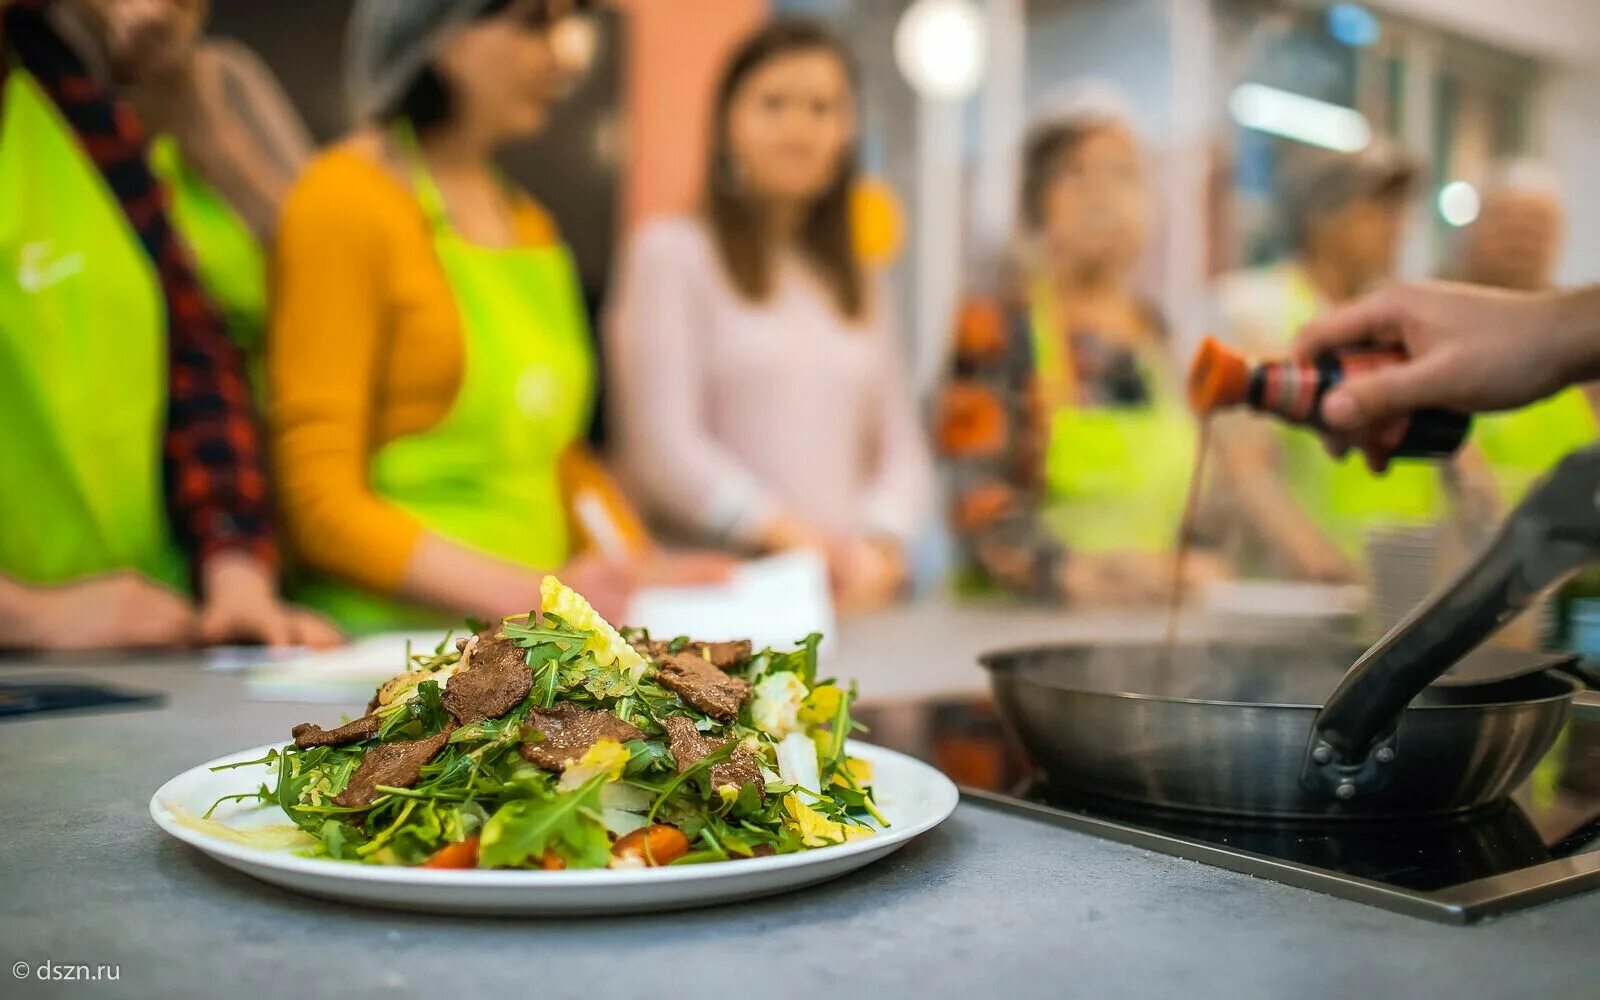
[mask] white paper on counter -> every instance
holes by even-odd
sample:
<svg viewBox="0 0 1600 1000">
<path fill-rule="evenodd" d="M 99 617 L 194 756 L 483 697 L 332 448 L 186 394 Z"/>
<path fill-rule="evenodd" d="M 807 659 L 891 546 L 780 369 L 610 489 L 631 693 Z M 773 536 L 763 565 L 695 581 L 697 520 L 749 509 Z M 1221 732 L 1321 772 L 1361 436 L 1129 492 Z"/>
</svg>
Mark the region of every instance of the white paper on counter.
<svg viewBox="0 0 1600 1000">
<path fill-rule="evenodd" d="M 831 636 L 835 619 L 824 559 L 818 554 L 807 551 L 794 551 L 742 563 L 726 583 L 702 586 L 649 588 L 634 594 L 626 624 L 646 628 L 659 639 L 684 635 L 709 641 L 750 638 L 757 648 L 790 649 L 812 631 Z"/>
<path fill-rule="evenodd" d="M 303 653 L 286 659 L 260 662 L 245 679 L 248 696 L 255 700 L 350 704 L 354 709 L 366 704 L 377 686 L 407 668 L 406 649 L 408 639 L 414 652 L 433 651 L 444 634 L 442 630 L 428 633 L 384 633 L 361 638 L 337 649 Z M 466 634 L 464 627 L 455 634 Z"/>
<path fill-rule="evenodd" d="M 203 651 L 204 670 L 225 673 L 246 672 L 275 663 L 294 659 L 307 655 L 310 651 L 307 647 L 301 646 L 271 649 L 257 645 L 235 645 L 210 647 Z"/>
</svg>

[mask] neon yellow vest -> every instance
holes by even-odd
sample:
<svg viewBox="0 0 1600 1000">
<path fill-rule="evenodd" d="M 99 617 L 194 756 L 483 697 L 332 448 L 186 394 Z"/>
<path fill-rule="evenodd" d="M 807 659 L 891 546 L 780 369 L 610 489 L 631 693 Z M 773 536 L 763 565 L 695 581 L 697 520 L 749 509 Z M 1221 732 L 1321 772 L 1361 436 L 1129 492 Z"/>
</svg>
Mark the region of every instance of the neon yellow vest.
<svg viewBox="0 0 1600 1000">
<path fill-rule="evenodd" d="M 169 533 L 161 473 L 168 364 L 165 305 L 156 272 L 114 196 L 54 105 L 27 73 L 14 68 L 5 79 L 0 116 L 0 443 L 6 469 L 0 479 L 0 572 L 32 584 L 58 583 L 118 569 L 132 569 L 175 587 L 185 584 L 184 562 Z"/>
<path fill-rule="evenodd" d="M 1367 533 L 1373 529 L 1435 523 L 1446 509 L 1438 467 L 1434 463 L 1417 461 L 1396 462 L 1381 476 L 1370 473 L 1360 455 L 1353 452 L 1340 461 L 1328 455 L 1317 435 L 1305 429 L 1285 426 L 1279 430 L 1286 483 L 1299 504 L 1348 560 L 1363 561 Z M 1285 346 L 1319 309 L 1315 291 L 1299 267 L 1285 268 L 1286 280 L 1291 282 L 1282 335 Z"/>
<path fill-rule="evenodd" d="M 1481 450 L 1492 468 L 1503 501 L 1509 506 L 1518 502 L 1531 486 L 1561 459 L 1574 450 L 1594 443 L 1600 432 L 1600 423 L 1582 389 L 1571 388 L 1550 398 L 1517 411 L 1481 415 L 1475 418 L 1471 439 Z"/>
<path fill-rule="evenodd" d="M 411 159 L 414 190 L 433 228 L 435 249 L 459 311 L 463 336 L 463 380 L 451 409 L 435 427 L 385 443 L 373 457 L 370 478 L 376 493 L 417 517 L 430 531 L 461 544 L 533 569 L 555 569 L 569 558 L 571 545 L 559 470 L 560 456 L 584 432 L 593 402 L 595 363 L 574 263 L 564 245 L 487 249 L 466 242 L 450 226 L 444 202 L 408 134 L 400 138 Z M 435 624 L 442 618 L 327 579 L 304 584 L 297 596 L 332 615 L 348 631 L 359 632 Z"/>
<path fill-rule="evenodd" d="M 1096 553 L 1127 551 L 1161 552 L 1173 548 L 1181 522 L 1187 487 L 1194 463 L 1196 434 L 1193 421 L 1173 390 L 1172 379 L 1161 361 L 1140 357 L 1139 368 L 1154 397 L 1151 406 L 1081 408 L 1071 403 L 1071 361 L 1063 347 L 1051 291 L 1043 283 L 1034 290 L 1031 323 L 1034 353 L 1044 399 L 1052 401 L 1044 468 L 1048 495 L 1043 517 L 1053 533 L 1069 550 Z"/>
</svg>

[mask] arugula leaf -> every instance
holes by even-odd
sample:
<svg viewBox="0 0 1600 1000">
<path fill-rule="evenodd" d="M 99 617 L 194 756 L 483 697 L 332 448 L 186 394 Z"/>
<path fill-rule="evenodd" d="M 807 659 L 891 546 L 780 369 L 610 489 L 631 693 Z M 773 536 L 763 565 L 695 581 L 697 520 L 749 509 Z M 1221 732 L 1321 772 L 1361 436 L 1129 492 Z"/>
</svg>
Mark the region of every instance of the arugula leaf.
<svg viewBox="0 0 1600 1000">
<path fill-rule="evenodd" d="M 827 796 L 842 807 L 843 814 L 853 819 L 859 819 L 862 815 L 869 816 L 885 830 L 892 825 L 876 806 L 871 797 L 870 789 L 849 787 L 836 784 L 828 790 Z"/>
<path fill-rule="evenodd" d="M 857 695 L 857 686 L 852 682 L 844 697 L 840 699 L 828 735 L 826 748 L 818 747 L 822 752 L 821 768 L 822 784 L 825 789 L 844 763 L 846 755 L 846 741 L 852 732 L 861 728 L 852 718 L 849 710 Z"/>
<path fill-rule="evenodd" d="M 375 834 L 371 841 L 356 850 L 357 855 L 361 857 L 368 857 L 385 848 L 390 840 L 401 830 L 418 806 L 418 802 L 414 800 L 409 800 L 404 802 L 396 818 L 386 827 Z"/>
<path fill-rule="evenodd" d="M 725 851 L 716 849 L 704 849 L 698 851 L 694 851 L 684 855 L 671 862 L 668 866 L 684 866 L 725 861 L 729 859 L 729 853 Z"/>
<path fill-rule="evenodd" d="M 277 748 L 273 748 L 263 757 L 252 760 L 237 762 L 215 766 L 209 769 L 212 772 L 216 772 L 263 764 L 273 765 L 279 761 L 281 754 Z"/>
<path fill-rule="evenodd" d="M 318 765 L 329 758 L 328 748 L 316 748 L 306 751 L 298 751 L 286 746 L 279 768 L 278 784 L 275 790 L 275 796 L 279 806 L 297 825 L 316 835 L 322 818 L 303 812 L 299 808 L 303 791 L 324 777 Z"/>
<path fill-rule="evenodd" d="M 354 856 L 354 848 L 360 845 L 361 839 L 349 825 L 338 819 L 327 819 L 322 823 L 320 834 L 322 851 L 329 857 L 342 860 Z"/>
<path fill-rule="evenodd" d="M 801 647 L 794 655 L 800 659 L 803 668 L 796 671 L 808 687 L 815 686 L 818 667 L 818 651 L 823 637 L 821 633 L 812 632 L 799 642 Z"/>
<path fill-rule="evenodd" d="M 530 647 L 526 655 L 526 660 L 534 674 L 533 693 L 540 707 L 547 709 L 553 707 L 558 692 L 560 676 L 560 666 L 562 659 L 572 654 L 556 643 L 549 643 L 542 646 Z"/>
<path fill-rule="evenodd" d="M 454 630 L 447 630 L 444 636 L 434 649 L 434 657 L 442 657 L 450 647 L 451 639 L 454 633 Z M 410 663 L 410 641 L 408 638 L 407 643 L 407 662 Z"/>
<path fill-rule="evenodd" d="M 670 797 L 691 778 L 704 773 L 708 773 L 711 767 L 729 758 L 738 747 L 738 743 L 730 740 L 702 758 L 693 765 L 678 774 L 665 788 L 658 797 L 646 817 L 647 823 L 654 823 L 659 812 Z"/>
<path fill-rule="evenodd" d="M 480 868 L 528 867 L 537 863 L 549 849 L 561 856 L 569 868 L 604 868 L 610 861 L 610 841 L 599 815 L 598 790 L 608 777 L 601 773 L 573 791 L 552 796 L 512 800 L 499 808 L 485 824 L 481 835 L 479 859 Z"/>
<path fill-rule="evenodd" d="M 543 623 L 536 623 L 531 619 L 525 622 L 507 621 L 502 624 L 501 633 L 507 639 L 524 648 L 530 648 L 549 642 L 561 644 L 576 653 L 591 637 L 591 633 L 567 623 L 562 617 L 554 613 L 545 613 L 543 617 Z"/>
<path fill-rule="evenodd" d="M 418 684 L 416 697 L 408 703 L 408 710 L 421 724 L 423 733 L 434 733 L 449 724 L 449 716 L 442 702 L 441 690 L 437 681 L 427 680 Z"/>
<path fill-rule="evenodd" d="M 617 699 L 634 693 L 638 684 L 615 666 L 604 666 L 597 663 L 589 656 L 582 656 L 564 665 L 561 672 L 561 687 L 566 690 L 581 687 L 597 700 Z"/>
<path fill-rule="evenodd" d="M 254 800 L 264 802 L 273 800 L 272 793 L 263 785 L 256 791 L 221 796 L 216 800 L 212 804 L 201 817 L 202 820 L 209 820 L 217 808 L 224 802 L 235 801 Z"/>
<path fill-rule="evenodd" d="M 420 681 L 416 686 L 414 695 L 406 700 L 393 706 L 384 717 L 376 735 L 378 742 L 388 742 L 403 738 L 420 738 L 438 731 L 448 724 L 449 716 L 443 705 L 438 681 L 432 679 Z"/>
<path fill-rule="evenodd" d="M 624 773 L 626 777 L 633 778 L 658 767 L 671 767 L 672 761 L 666 743 L 660 740 L 633 740 L 624 745 L 630 751 L 630 759 Z"/>
</svg>

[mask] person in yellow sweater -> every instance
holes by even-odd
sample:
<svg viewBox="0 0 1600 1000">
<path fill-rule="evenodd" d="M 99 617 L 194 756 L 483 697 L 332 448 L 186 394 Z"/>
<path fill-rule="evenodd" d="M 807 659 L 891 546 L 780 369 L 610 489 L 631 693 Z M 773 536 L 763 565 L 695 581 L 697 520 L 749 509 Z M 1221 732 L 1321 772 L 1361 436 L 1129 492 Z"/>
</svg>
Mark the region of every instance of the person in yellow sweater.
<svg viewBox="0 0 1600 1000">
<path fill-rule="evenodd" d="M 346 75 L 354 110 L 364 126 L 312 163 L 286 199 L 275 250 L 268 360 L 272 431 L 285 523 L 306 572 L 297 594 L 355 632 L 398 627 L 464 614 L 493 619 L 536 606 L 540 577 L 553 570 L 609 616 L 620 614 L 638 583 L 721 576 L 728 565 L 719 557 L 669 557 L 587 533 L 601 551 L 580 551 L 580 533 L 569 521 L 572 466 L 588 466 L 581 440 L 592 409 L 597 369 L 572 260 L 546 212 L 494 170 L 490 156 L 498 147 L 538 132 L 567 80 L 551 44 L 551 33 L 582 4 L 560 0 L 360 0 L 352 14 Z"/>
</svg>

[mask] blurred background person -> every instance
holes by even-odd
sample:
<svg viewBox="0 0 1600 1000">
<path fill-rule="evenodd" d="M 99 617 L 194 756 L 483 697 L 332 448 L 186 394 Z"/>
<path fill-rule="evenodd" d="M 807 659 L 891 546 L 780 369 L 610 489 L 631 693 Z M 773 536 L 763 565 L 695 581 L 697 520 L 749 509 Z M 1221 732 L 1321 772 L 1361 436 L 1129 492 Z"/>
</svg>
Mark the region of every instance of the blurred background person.
<svg viewBox="0 0 1600 1000">
<path fill-rule="evenodd" d="M 151 170 L 147 131 L 201 128 L 195 73 L 227 71 L 193 52 L 202 6 L 153 0 L 65 0 L 51 5 L 20 0 L 5 7 L 0 120 L 0 259 L 19 262 L 0 269 L 0 431 L 10 472 L 0 494 L 0 644 L 42 646 L 179 646 L 202 642 L 334 643 L 339 636 L 326 622 L 278 599 L 271 499 L 242 361 L 196 275 Z"/>
<path fill-rule="evenodd" d="M 1517 291 L 1550 291 L 1554 286 L 1554 274 L 1561 250 L 1564 212 L 1558 185 L 1548 169 L 1535 161 L 1514 161 L 1496 168 L 1482 193 L 1478 217 L 1464 232 L 1456 265 L 1446 276 L 1469 283 Z M 1594 411 L 1595 391 L 1575 386 L 1524 409 L 1475 417 L 1470 440 L 1488 462 L 1504 506 L 1513 505 L 1539 477 L 1571 451 L 1594 442 L 1600 430 Z"/>
<path fill-rule="evenodd" d="M 248 353 L 254 379 L 265 333 L 266 283 L 264 247 L 270 242 L 283 196 L 314 150 L 310 135 L 274 77 L 257 56 L 236 42 L 205 39 L 200 35 L 210 8 L 209 0 L 87 0 L 104 15 L 110 45 L 102 57 L 151 136 L 150 166 L 167 189 L 172 220 L 192 254 L 201 284 L 224 317 L 229 335 Z"/>
<path fill-rule="evenodd" d="M 566 72 L 551 47 L 552 31 L 582 4 L 557 0 L 372 0 L 356 4 L 350 25 L 347 83 L 361 128 L 312 164 L 287 199 L 277 244 L 269 366 L 275 451 L 289 536 L 310 572 L 300 588 L 306 599 L 357 631 L 368 631 L 469 614 L 491 620 L 535 606 L 542 574 L 555 571 L 610 617 L 622 614 L 633 586 L 642 581 L 721 576 L 723 564 L 654 556 L 627 561 L 623 552 L 580 552 L 567 501 L 565 465 L 580 458 L 595 389 L 596 365 L 573 263 L 548 214 L 498 172 L 490 157 L 501 146 L 539 133 L 565 84 Z"/>
<path fill-rule="evenodd" d="M 1419 165 L 1388 142 L 1378 139 L 1358 153 L 1338 153 L 1304 146 L 1291 150 L 1284 171 L 1282 207 L 1292 250 L 1287 258 L 1265 267 L 1224 276 L 1217 290 L 1222 335 L 1248 354 L 1264 358 L 1283 357 L 1298 329 L 1324 309 L 1356 297 L 1393 274 L 1406 215 L 1418 181 Z M 1230 416 L 1216 421 L 1219 472 L 1249 542 L 1263 549 L 1268 570 L 1294 578 L 1330 582 L 1353 582 L 1361 578 L 1367 532 L 1379 527 L 1433 524 L 1445 510 L 1440 471 L 1429 463 L 1401 463 L 1379 477 L 1355 454 L 1331 461 L 1315 435 L 1255 418 Z"/>
<path fill-rule="evenodd" d="M 731 58 L 715 93 L 711 150 L 700 215 L 659 219 L 638 234 L 628 253 L 609 339 L 616 444 L 627 482 L 650 513 L 690 536 L 741 551 L 770 552 L 805 547 L 826 553 L 837 604 L 844 610 L 867 610 L 893 599 L 906 580 L 907 551 L 927 515 L 931 486 L 930 459 L 907 391 L 888 291 L 858 258 L 850 209 L 856 174 L 857 111 L 852 67 L 840 41 L 816 23 L 780 18 L 745 41 Z"/>
<path fill-rule="evenodd" d="M 1177 538 L 1195 453 L 1195 428 L 1180 395 L 1163 318 L 1156 306 L 1136 289 L 1133 276 L 1147 242 L 1154 207 L 1142 153 L 1132 128 L 1112 109 L 1087 106 L 1045 118 L 1032 128 L 1024 144 L 1019 214 L 1024 263 L 1013 286 L 994 299 L 970 301 L 963 309 L 956 336 L 954 372 L 940 400 L 937 438 L 954 476 L 953 526 L 969 566 L 987 584 L 1038 597 L 1075 602 L 1149 602 L 1166 598 L 1173 584 L 1171 551 Z M 1217 562 L 1197 552 L 1189 567 L 1197 577 L 1216 574 Z"/>
<path fill-rule="evenodd" d="M 1463 230 L 1454 266 L 1446 270 L 1446 278 L 1515 291 L 1547 291 L 1553 287 L 1555 271 L 1561 252 L 1564 229 L 1564 210 L 1557 181 L 1548 169 L 1534 160 L 1517 160 L 1492 168 L 1489 181 L 1479 195 L 1480 200 L 1477 218 Z"/>
</svg>

